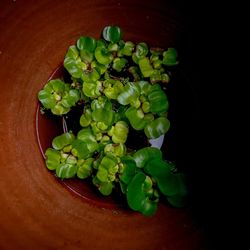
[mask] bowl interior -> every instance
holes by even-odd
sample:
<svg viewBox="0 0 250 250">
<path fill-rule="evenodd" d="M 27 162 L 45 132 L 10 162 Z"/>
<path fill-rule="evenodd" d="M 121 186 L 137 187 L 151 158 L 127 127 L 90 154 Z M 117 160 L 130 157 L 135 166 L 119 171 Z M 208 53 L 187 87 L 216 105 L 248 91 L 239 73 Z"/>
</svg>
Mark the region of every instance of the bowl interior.
<svg viewBox="0 0 250 250">
<path fill-rule="evenodd" d="M 37 94 L 51 76 L 62 63 L 68 47 L 82 35 L 86 35 L 99 38 L 101 30 L 108 25 L 117 25 L 122 28 L 124 40 L 130 40 L 136 43 L 143 41 L 152 46 L 165 48 L 174 47 L 180 52 L 180 61 L 185 43 L 185 23 L 182 19 L 182 15 L 174 1 L 157 0 L 153 1 L 129 0 L 112 1 L 100 0 L 95 1 L 89 0 L 60 0 L 20 1 L 2 1 L 0 11 L 0 79 L 4 80 L 0 86 L 2 95 L 0 99 L 1 112 L 0 135 L 4 148 L 0 153 L 2 168 L 2 177 L 0 183 L 1 214 L 0 219 L 0 249 L 7 249 L 105 249 L 164 249 L 187 250 L 201 249 L 199 230 L 193 221 L 188 209 L 174 209 L 163 202 L 159 206 L 157 214 L 150 219 L 134 213 L 127 213 L 116 201 L 100 198 L 86 184 L 79 190 L 68 183 L 61 183 L 47 171 L 41 151 L 50 146 L 52 138 L 63 131 L 60 120 L 55 119 L 43 120 L 39 113 Z M 187 84 L 189 81 L 181 69 L 185 67 L 180 64 L 167 88 L 170 105 L 170 118 L 172 128 L 167 135 L 163 147 L 169 159 L 176 161 L 178 168 L 187 169 L 185 154 L 186 140 L 191 136 L 186 136 L 190 122 L 190 89 Z M 36 141 L 39 136 L 40 146 Z"/>
</svg>

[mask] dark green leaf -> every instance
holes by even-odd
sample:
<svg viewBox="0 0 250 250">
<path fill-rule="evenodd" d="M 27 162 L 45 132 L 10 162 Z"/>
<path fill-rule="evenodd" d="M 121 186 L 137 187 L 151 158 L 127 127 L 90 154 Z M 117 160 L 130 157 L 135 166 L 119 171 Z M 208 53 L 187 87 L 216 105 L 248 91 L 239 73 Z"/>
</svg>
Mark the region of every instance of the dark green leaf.
<svg viewBox="0 0 250 250">
<path fill-rule="evenodd" d="M 147 124 L 144 129 L 144 132 L 149 139 L 152 139 L 157 138 L 162 135 L 166 133 L 169 129 L 170 127 L 170 123 L 168 119 L 164 117 L 160 117 L 156 119 Z"/>
<path fill-rule="evenodd" d="M 148 94 L 148 98 L 150 105 L 150 111 L 154 113 L 159 113 L 166 112 L 168 109 L 169 105 L 167 97 L 165 93 L 160 88 L 156 87 L 159 84 L 155 85 L 154 86 L 151 90 L 152 91 Z"/>
<path fill-rule="evenodd" d="M 149 174 L 155 179 L 160 190 L 164 195 L 168 196 L 185 195 L 186 193 L 186 187 L 183 174 L 178 173 L 178 174 L 173 173 L 171 172 L 172 164 L 171 164 L 166 161 L 155 159 L 151 159 L 153 160 L 148 161 L 144 169 L 145 169 L 146 173 Z"/>
<path fill-rule="evenodd" d="M 143 202 L 141 210 L 140 210 L 143 215 L 147 216 L 151 216 L 155 215 L 155 214 L 157 210 L 157 202 L 152 201 L 148 198 L 146 198 Z"/>
<path fill-rule="evenodd" d="M 121 176 L 120 175 L 120 180 L 126 184 L 128 184 L 132 179 L 135 175 L 137 171 L 136 168 L 136 163 L 132 157 L 130 157 L 126 156 L 121 159 L 123 164 L 124 164 L 124 170 Z"/>
<path fill-rule="evenodd" d="M 129 121 L 132 127 L 136 130 L 140 130 L 144 129 L 147 124 L 147 120 L 144 119 L 144 114 L 142 110 L 140 109 L 136 109 L 135 107 L 131 107 L 126 110 L 125 114 Z"/>
<path fill-rule="evenodd" d="M 160 149 L 152 147 L 144 147 L 146 148 L 139 149 L 133 156 L 134 159 L 138 168 L 144 168 L 145 164 L 147 164 L 147 162 L 153 159 L 160 160 L 162 159 L 162 153 Z"/>
<path fill-rule="evenodd" d="M 83 60 L 87 62 L 91 62 L 92 61 L 94 57 L 94 53 L 96 46 L 96 40 L 94 38 L 88 37 L 80 37 L 77 42 L 77 47 L 80 51 L 80 55 L 82 59 Z"/>
<path fill-rule="evenodd" d="M 117 26 L 108 26 L 104 28 L 102 34 L 104 39 L 109 42 L 116 43 L 120 41 L 121 37 L 121 29 Z"/>
<path fill-rule="evenodd" d="M 168 196 L 167 199 L 168 201 L 172 206 L 180 208 L 185 206 L 187 202 L 187 196 L 185 195 L 176 194 L 178 195 Z"/>
<path fill-rule="evenodd" d="M 129 207 L 136 211 L 140 211 L 141 210 L 146 198 L 145 194 L 142 189 L 144 181 L 145 181 L 146 175 L 140 172 L 133 177 L 131 181 L 128 185 L 127 192 L 127 200 Z"/>
<path fill-rule="evenodd" d="M 163 53 L 163 64 L 167 65 L 168 66 L 173 66 L 178 64 L 177 57 L 177 51 L 173 48 L 168 48 L 168 50 Z"/>
</svg>

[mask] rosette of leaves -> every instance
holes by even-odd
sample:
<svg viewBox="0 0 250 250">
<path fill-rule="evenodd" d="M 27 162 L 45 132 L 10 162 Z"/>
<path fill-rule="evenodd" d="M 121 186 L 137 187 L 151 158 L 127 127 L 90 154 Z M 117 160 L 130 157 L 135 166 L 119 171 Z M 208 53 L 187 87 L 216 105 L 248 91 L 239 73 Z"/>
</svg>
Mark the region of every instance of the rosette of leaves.
<svg viewBox="0 0 250 250">
<path fill-rule="evenodd" d="M 165 93 L 158 84 L 152 85 L 146 81 L 141 81 L 134 83 L 128 83 L 124 88 L 123 92 L 119 95 L 117 99 L 120 104 L 125 105 L 131 106 L 126 110 L 125 114 L 131 125 L 135 130 L 140 130 L 144 129 L 145 134 L 149 138 L 157 138 L 167 132 L 170 126 L 169 120 L 164 116 L 168 109 L 168 101 L 167 97 Z"/>
<path fill-rule="evenodd" d="M 56 115 L 62 115 L 68 113 L 72 107 L 76 105 L 76 104 L 80 99 L 81 96 L 79 90 L 77 89 L 72 88 L 69 84 L 64 83 L 63 81 L 59 79 L 54 79 L 56 80 L 50 80 L 38 94 L 38 98 L 39 100 L 42 104 L 44 108 L 51 110 L 52 113 Z"/>
<path fill-rule="evenodd" d="M 97 69 L 97 64 L 92 64 L 95 60 L 94 53 L 96 48 L 97 40 L 91 37 L 86 36 L 82 37 L 81 37 L 77 40 L 76 45 L 74 45 L 70 46 L 66 54 L 64 61 L 64 66 L 70 74 L 73 77 L 80 80 L 84 81 L 88 80 L 89 81 L 93 80 L 94 81 L 98 79 L 99 79 L 100 75 Z M 95 67 L 92 66 L 94 65 Z"/>
<path fill-rule="evenodd" d="M 119 143 L 125 143 L 127 139 L 128 133 L 128 124 L 124 121 L 120 120 L 124 113 L 123 111 L 115 113 L 113 109 L 113 106 L 110 100 L 106 96 L 102 96 L 97 99 L 93 100 L 89 106 L 85 106 L 82 114 L 80 118 L 80 125 L 85 128 L 90 128 L 97 141 L 100 141 L 105 146 L 108 142 Z"/>
<path fill-rule="evenodd" d="M 168 74 L 165 69 L 165 66 L 172 66 L 178 64 L 177 57 L 177 53 L 174 48 L 170 48 L 166 51 L 161 50 L 163 49 L 153 48 L 149 49 L 147 43 L 142 42 L 137 44 L 134 51 L 132 55 L 133 62 L 139 66 L 131 66 L 129 69 L 130 73 L 133 75 L 135 80 L 140 80 L 144 78 L 149 78 L 149 81 L 153 84 L 159 82 L 168 83 L 170 79 Z"/>
<path fill-rule="evenodd" d="M 100 163 L 97 168 L 97 172 L 95 176 L 93 178 L 93 183 L 103 195 L 109 195 L 111 194 L 116 182 L 118 182 L 118 175 L 122 168 L 122 163 L 120 162 L 120 158 L 116 156 L 112 153 L 109 153 L 104 155 L 104 156 L 100 161 Z"/>
<path fill-rule="evenodd" d="M 126 195 L 128 204 L 133 210 L 138 211 L 145 215 L 150 216 L 155 214 L 157 209 L 157 205 L 160 195 L 164 195 L 172 206 L 181 207 L 185 204 L 187 192 L 184 176 L 180 173 L 175 173 L 175 168 L 173 164 L 162 159 L 162 153 L 159 149 L 151 147 L 147 147 L 139 150 L 131 157 L 123 157 L 122 160 L 124 166 L 123 171 L 120 177 L 120 184 L 122 191 Z"/>
<path fill-rule="evenodd" d="M 48 148 L 45 153 L 46 157 L 46 165 L 49 170 L 55 170 L 58 177 L 62 179 L 66 179 L 71 178 L 77 175 L 77 178 L 84 179 L 90 176 L 92 172 L 92 166 L 94 159 L 92 156 L 99 148 L 99 146 L 94 137 L 91 130 L 86 128 L 78 132 L 78 134 L 76 138 L 73 133 L 69 132 L 65 133 L 54 138 L 52 142 L 52 148 Z"/>
</svg>

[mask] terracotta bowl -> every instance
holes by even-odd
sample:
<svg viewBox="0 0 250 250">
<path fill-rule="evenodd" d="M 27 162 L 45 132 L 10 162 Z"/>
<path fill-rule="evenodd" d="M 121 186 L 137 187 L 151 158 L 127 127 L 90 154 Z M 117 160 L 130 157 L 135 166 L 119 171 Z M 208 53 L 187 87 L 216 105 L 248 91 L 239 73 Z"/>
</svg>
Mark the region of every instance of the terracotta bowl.
<svg viewBox="0 0 250 250">
<path fill-rule="evenodd" d="M 110 198 L 102 198 L 92 191 L 87 184 L 59 181 L 45 167 L 42 150 L 50 143 L 50 139 L 62 129 L 60 122 L 49 121 L 41 117 L 38 112 L 37 94 L 50 77 L 59 72 L 55 71 L 61 64 L 68 46 L 74 43 L 79 36 L 86 35 L 99 38 L 102 27 L 113 24 L 118 25 L 122 28 L 125 40 L 131 40 L 135 42 L 145 41 L 152 46 L 159 46 L 163 48 L 174 47 L 182 51 L 185 46 L 182 39 L 185 34 L 185 21 L 178 6 L 164 0 L 145 1 L 135 0 L 131 1 L 77 0 L 41 0 L 37 1 L 29 0 L 3 0 L 0 4 L 0 86 L 1 90 L 0 107 L 0 134 L 1 144 L 0 159 L 1 164 L 0 187 L 0 249 L 160 249 L 187 250 L 202 249 L 202 236 L 199 228 L 195 222 L 189 207 L 182 209 L 171 208 L 166 202 L 161 202 L 157 214 L 153 217 L 145 217 L 129 210 Z M 188 90 L 181 87 L 183 83 L 188 82 L 181 65 L 175 72 L 169 88 L 169 98 L 172 103 L 173 123 L 177 123 L 175 95 L 180 88 L 184 92 Z M 185 165 L 181 154 L 176 155 L 175 132 L 174 125 L 169 137 L 169 143 L 164 144 L 164 150 L 168 150 L 170 158 L 179 162 L 180 167 L 185 171 Z"/>
</svg>

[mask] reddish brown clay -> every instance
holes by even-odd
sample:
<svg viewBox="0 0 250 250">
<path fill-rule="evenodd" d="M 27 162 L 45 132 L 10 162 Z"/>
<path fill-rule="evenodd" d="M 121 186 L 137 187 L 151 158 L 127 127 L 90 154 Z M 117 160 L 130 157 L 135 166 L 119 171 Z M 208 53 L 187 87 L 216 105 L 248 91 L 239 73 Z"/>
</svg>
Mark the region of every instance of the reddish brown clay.
<svg viewBox="0 0 250 250">
<path fill-rule="evenodd" d="M 178 11 L 172 4 L 158 0 L 150 1 L 130 0 L 122 1 L 86 0 L 41 0 L 37 1 L 29 0 L 1 0 L 0 5 L 0 108 L 0 137 L 1 143 L 0 160 L 1 164 L 0 185 L 0 249 L 156 249 L 189 250 L 202 249 L 201 242 L 201 233 L 194 223 L 187 209 L 174 209 L 161 202 L 156 216 L 149 218 L 133 212 L 125 212 L 118 207 L 114 209 L 97 204 L 91 203 L 68 190 L 46 169 L 37 141 L 36 128 L 37 94 L 52 73 L 63 60 L 67 47 L 74 42 L 81 35 L 88 35 L 98 38 L 103 27 L 112 24 L 119 25 L 124 32 L 124 38 L 134 41 L 144 41 L 152 45 L 166 48 L 178 44 L 181 37 L 182 27 Z"/>
</svg>

